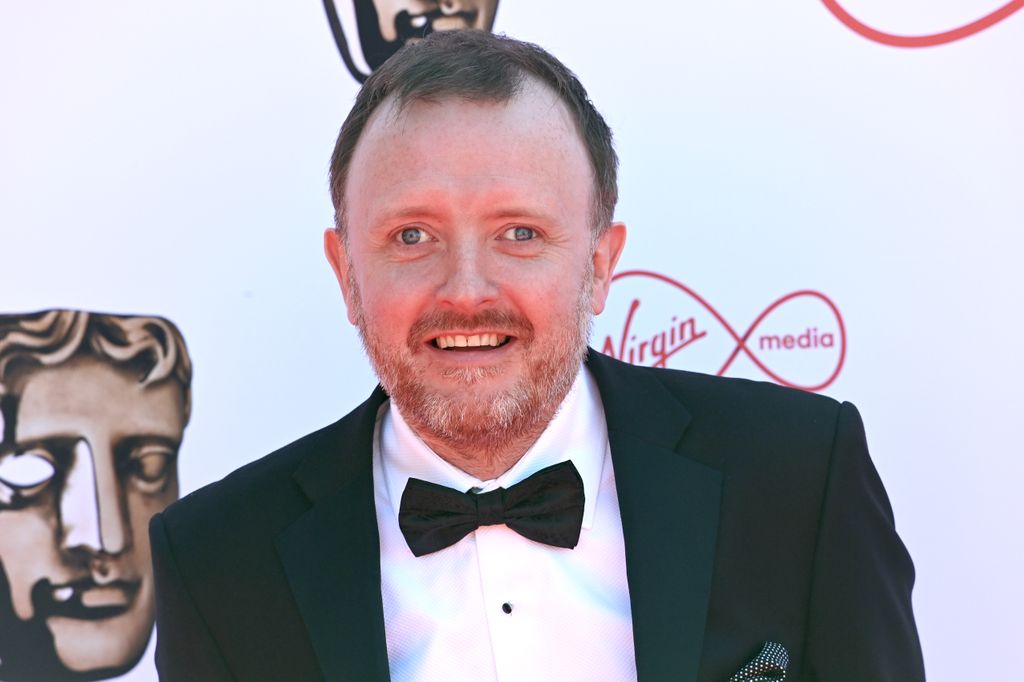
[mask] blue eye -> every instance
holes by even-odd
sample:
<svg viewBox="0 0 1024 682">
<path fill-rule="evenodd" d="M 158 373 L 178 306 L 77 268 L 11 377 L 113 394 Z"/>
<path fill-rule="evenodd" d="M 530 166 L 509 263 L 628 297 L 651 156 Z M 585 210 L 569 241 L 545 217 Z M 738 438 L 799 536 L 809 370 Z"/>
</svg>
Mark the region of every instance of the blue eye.
<svg viewBox="0 0 1024 682">
<path fill-rule="evenodd" d="M 527 241 L 533 239 L 536 235 L 536 231 L 532 228 L 521 226 L 517 226 L 508 229 L 503 235 L 503 238 L 515 241 Z"/>
<path fill-rule="evenodd" d="M 402 243 L 406 245 L 414 245 L 426 241 L 426 235 L 421 228 L 404 228 L 400 233 L 399 237 Z"/>
</svg>

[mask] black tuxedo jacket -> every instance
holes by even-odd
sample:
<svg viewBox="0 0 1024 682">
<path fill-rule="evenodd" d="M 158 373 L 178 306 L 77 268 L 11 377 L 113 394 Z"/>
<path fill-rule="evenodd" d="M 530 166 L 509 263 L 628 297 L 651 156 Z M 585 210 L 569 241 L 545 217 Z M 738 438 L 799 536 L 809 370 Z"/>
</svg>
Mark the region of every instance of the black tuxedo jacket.
<svg viewBox="0 0 1024 682">
<path fill-rule="evenodd" d="M 890 504 L 867 452 L 862 423 L 853 405 L 764 383 L 629 366 L 591 351 L 588 361 L 604 402 L 624 534 L 638 676 L 641 681 L 666 680 L 724 682 L 756 654 L 765 640 L 783 644 L 791 656 L 787 681 L 914 682 L 925 678 L 911 604 L 913 565 L 894 528 Z M 163 680 L 348 680 L 362 682 L 388 679 L 371 456 L 375 416 L 386 395 L 379 389 L 348 416 L 182 499 L 152 519 L 151 533 L 157 594 L 157 666 Z"/>
</svg>

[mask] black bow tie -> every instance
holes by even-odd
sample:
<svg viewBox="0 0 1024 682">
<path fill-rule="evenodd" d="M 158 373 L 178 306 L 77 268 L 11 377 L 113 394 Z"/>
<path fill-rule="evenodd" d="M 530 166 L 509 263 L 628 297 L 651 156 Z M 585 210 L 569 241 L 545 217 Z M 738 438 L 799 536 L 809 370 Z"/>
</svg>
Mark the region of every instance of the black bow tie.
<svg viewBox="0 0 1024 682">
<path fill-rule="evenodd" d="M 413 478 L 409 479 L 402 496 L 399 517 L 400 528 L 413 554 L 418 557 L 443 549 L 454 544 L 481 526 L 503 524 L 528 539 L 563 548 L 574 548 L 579 541 L 584 507 L 584 489 L 582 479 L 570 460 L 543 469 L 507 489 L 500 488 L 481 494 L 463 493 L 447 487 Z"/>
</svg>

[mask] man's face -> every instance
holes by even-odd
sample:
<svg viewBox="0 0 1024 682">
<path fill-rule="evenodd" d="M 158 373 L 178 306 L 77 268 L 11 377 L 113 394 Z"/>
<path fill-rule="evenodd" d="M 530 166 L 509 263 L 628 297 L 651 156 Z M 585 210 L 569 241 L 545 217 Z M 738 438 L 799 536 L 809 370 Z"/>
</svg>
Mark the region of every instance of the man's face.
<svg viewBox="0 0 1024 682">
<path fill-rule="evenodd" d="M 387 102 L 374 114 L 354 152 L 346 189 L 347 240 L 344 244 L 328 231 L 327 251 L 346 297 L 350 320 L 359 326 L 376 373 L 413 427 L 457 448 L 480 448 L 482 458 L 492 446 L 542 429 L 576 377 L 585 348 L 590 317 L 604 308 L 610 276 L 624 239 L 624 227 L 615 224 L 595 244 L 591 232 L 592 174 L 588 156 L 565 106 L 545 87 L 529 82 L 518 96 L 505 103 L 469 102 L 454 98 L 411 104 L 400 112 Z"/>
<path fill-rule="evenodd" d="M 400 39 L 403 43 L 413 37 L 420 37 L 433 30 L 439 31 L 469 28 L 488 30 L 492 27 L 498 0 L 372 0 L 378 16 L 380 35 L 387 42 L 394 42 Z"/>
<path fill-rule="evenodd" d="M 56 656 L 69 671 L 124 670 L 133 666 L 144 651 L 155 618 L 148 532 L 148 519 L 177 498 L 176 454 L 183 432 L 183 395 L 174 380 L 143 387 L 136 372 L 85 356 L 54 367 L 33 369 L 21 385 L 16 415 L 14 451 L 0 456 L 0 561 L 9 581 L 14 612 L 23 621 L 42 620 L 53 635 Z"/>
</svg>

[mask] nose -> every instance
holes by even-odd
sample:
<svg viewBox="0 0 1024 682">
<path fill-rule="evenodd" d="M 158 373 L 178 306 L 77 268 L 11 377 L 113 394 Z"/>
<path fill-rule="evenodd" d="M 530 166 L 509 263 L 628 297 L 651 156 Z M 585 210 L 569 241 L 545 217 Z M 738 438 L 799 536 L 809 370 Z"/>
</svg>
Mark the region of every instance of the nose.
<svg viewBox="0 0 1024 682">
<path fill-rule="evenodd" d="M 62 549 L 84 549 L 92 553 L 117 554 L 125 549 L 126 533 L 119 488 L 112 452 L 95 451 L 88 441 L 83 439 L 76 442 L 73 452 L 73 462 L 68 472 L 61 498 L 60 507 L 63 532 Z"/>
<path fill-rule="evenodd" d="M 465 243 L 456 244 L 446 254 L 443 265 L 443 280 L 438 290 L 438 297 L 441 303 L 463 312 L 473 312 L 495 301 L 498 293 L 498 288 L 495 283 L 493 269 L 487 258 L 486 250 L 467 239 Z"/>
</svg>

